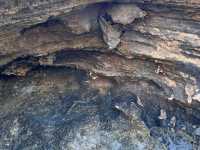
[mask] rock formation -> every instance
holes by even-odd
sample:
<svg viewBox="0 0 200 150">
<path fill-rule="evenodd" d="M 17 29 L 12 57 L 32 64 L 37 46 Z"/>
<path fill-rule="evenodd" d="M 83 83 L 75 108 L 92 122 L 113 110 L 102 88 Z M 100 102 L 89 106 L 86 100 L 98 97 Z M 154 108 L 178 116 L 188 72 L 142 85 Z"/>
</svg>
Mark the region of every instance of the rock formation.
<svg viewBox="0 0 200 150">
<path fill-rule="evenodd" d="M 0 0 L 0 127 L 0 149 L 5 150 L 16 149 L 39 149 L 100 150 L 112 150 L 134 149 L 138 150 L 155 149 L 159 150 L 164 149 L 173 149 L 200 150 L 200 32 L 200 0 L 194 0 L 80 0 L 29 0 Z"/>
</svg>

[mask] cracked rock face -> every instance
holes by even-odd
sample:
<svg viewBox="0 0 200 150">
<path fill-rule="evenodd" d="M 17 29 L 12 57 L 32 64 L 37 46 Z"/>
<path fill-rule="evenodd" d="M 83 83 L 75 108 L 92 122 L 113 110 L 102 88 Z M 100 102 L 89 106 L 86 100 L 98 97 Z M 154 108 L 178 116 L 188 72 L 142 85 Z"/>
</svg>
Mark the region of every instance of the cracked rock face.
<svg viewBox="0 0 200 150">
<path fill-rule="evenodd" d="M 70 0 L 63 1 L 57 0 L 45 1 L 38 0 L 34 1 L 0 0 L 0 137 L 0 149 L 5 150 L 31 149 L 36 150 L 46 149 L 81 150 L 167 150 L 183 149 L 188 150 L 199 150 L 200 146 L 200 57 L 200 2 L 188 0 L 159 0 L 155 1 L 133 0 Z"/>
</svg>

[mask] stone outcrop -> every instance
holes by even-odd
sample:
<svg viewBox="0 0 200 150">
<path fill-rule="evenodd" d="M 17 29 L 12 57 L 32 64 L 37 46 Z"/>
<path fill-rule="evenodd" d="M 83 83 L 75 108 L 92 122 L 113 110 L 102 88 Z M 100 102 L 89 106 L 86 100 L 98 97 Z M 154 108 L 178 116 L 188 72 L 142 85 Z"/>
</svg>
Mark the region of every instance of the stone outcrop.
<svg viewBox="0 0 200 150">
<path fill-rule="evenodd" d="M 200 116 L 200 11 L 200 0 L 82 0 L 37 0 L 33 1 L 15 0 L 0 0 L 0 127 L 0 149 L 70 149 L 74 150 L 113 149 L 117 150 L 124 149 L 177 149 L 198 150 L 200 146 L 199 140 Z"/>
</svg>

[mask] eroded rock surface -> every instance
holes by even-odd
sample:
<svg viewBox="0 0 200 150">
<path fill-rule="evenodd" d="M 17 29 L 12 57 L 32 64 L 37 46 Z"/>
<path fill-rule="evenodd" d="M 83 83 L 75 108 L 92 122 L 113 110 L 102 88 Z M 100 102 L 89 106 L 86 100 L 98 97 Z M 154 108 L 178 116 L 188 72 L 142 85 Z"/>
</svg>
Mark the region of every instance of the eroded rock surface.
<svg viewBox="0 0 200 150">
<path fill-rule="evenodd" d="M 0 149 L 5 150 L 31 149 L 38 150 L 44 149 L 91 150 L 147 150 L 183 149 L 190 150 L 200 150 L 200 144 L 200 61 L 200 0 L 158 0 L 154 1 L 132 0 L 68 0 L 35 1 L 0 0 L 0 137 Z"/>
<path fill-rule="evenodd" d="M 114 4 L 109 8 L 108 8 L 107 12 L 111 17 L 113 22 L 118 23 L 125 25 L 132 23 L 135 19 L 139 18 L 143 18 L 146 14 L 145 12 L 135 5 L 133 4 Z"/>
<path fill-rule="evenodd" d="M 70 69 L 60 68 L 48 68 L 40 68 L 30 73 L 26 77 L 16 78 L 18 77 L 1 78 L 1 92 L 0 104 L 1 111 L 0 116 L 1 124 L 0 148 L 3 149 L 59 149 L 82 149 L 86 150 L 99 149 L 159 149 L 157 150 L 169 148 L 172 146 L 177 147 L 186 146 L 190 149 L 198 147 L 198 140 L 194 138 L 197 134 L 199 121 L 196 117 L 199 113 L 195 114 L 191 113 L 186 113 L 190 108 L 175 104 L 166 100 L 162 99 L 159 103 L 154 99 L 156 95 L 152 93 L 145 92 L 140 95 L 143 103 L 143 107 L 137 104 L 136 91 L 126 91 L 127 83 L 123 80 L 120 84 L 112 79 L 92 79 L 84 72 Z M 161 108 L 166 110 L 167 116 L 166 121 L 167 125 L 164 127 L 160 125 L 158 117 L 160 113 Z M 170 126 L 170 116 L 177 116 L 177 124 L 172 129 Z M 96 85 L 102 85 L 102 82 L 107 82 L 106 86 L 94 86 L 95 83 L 87 82 L 89 80 L 96 80 Z M 107 94 L 102 94 L 102 88 L 107 89 Z M 128 82 L 129 86 L 136 86 L 134 82 Z M 190 135 L 190 130 L 194 131 L 195 135 Z M 149 99 L 145 99 L 147 93 Z M 186 129 L 180 129 L 187 125 Z M 190 120 L 185 118 L 186 114 Z M 160 137 L 159 141 L 156 137 Z M 197 127 L 193 128 L 194 124 Z M 118 86 L 121 88 L 116 88 Z"/>
</svg>

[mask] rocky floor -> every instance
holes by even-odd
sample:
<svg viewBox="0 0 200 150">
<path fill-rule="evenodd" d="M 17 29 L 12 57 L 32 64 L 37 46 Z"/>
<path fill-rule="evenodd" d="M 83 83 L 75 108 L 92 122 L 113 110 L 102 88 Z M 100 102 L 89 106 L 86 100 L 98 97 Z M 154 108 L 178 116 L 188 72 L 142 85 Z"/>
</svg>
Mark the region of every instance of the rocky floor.
<svg viewBox="0 0 200 150">
<path fill-rule="evenodd" d="M 0 0 L 0 137 L 0 150 L 133 150 L 200 150 L 200 12 L 200 0 L 158 0 L 154 1 L 138 0 L 55 0 L 43 0 L 29 1 L 10 0 L 6 1 Z"/>
<path fill-rule="evenodd" d="M 198 134 L 199 134 L 200 112 L 198 109 L 187 107 L 159 97 L 152 94 L 151 90 L 158 90 L 157 87 L 150 87 L 148 82 L 140 81 L 139 82 L 127 80 L 128 81 L 120 81 L 98 76 L 92 78 L 85 72 L 67 68 L 48 68 L 38 68 L 24 77 L 2 77 L 0 81 L 1 88 L 0 107 L 1 110 L 0 115 L 0 149 L 4 150 L 15 149 L 44 149 L 95 150 L 93 149 L 106 150 L 111 149 L 116 150 L 163 149 L 198 149 L 200 144 Z M 136 96 L 134 90 L 140 86 L 136 84 L 144 85 L 147 88 L 145 93 L 141 93 L 140 97 Z"/>
</svg>

